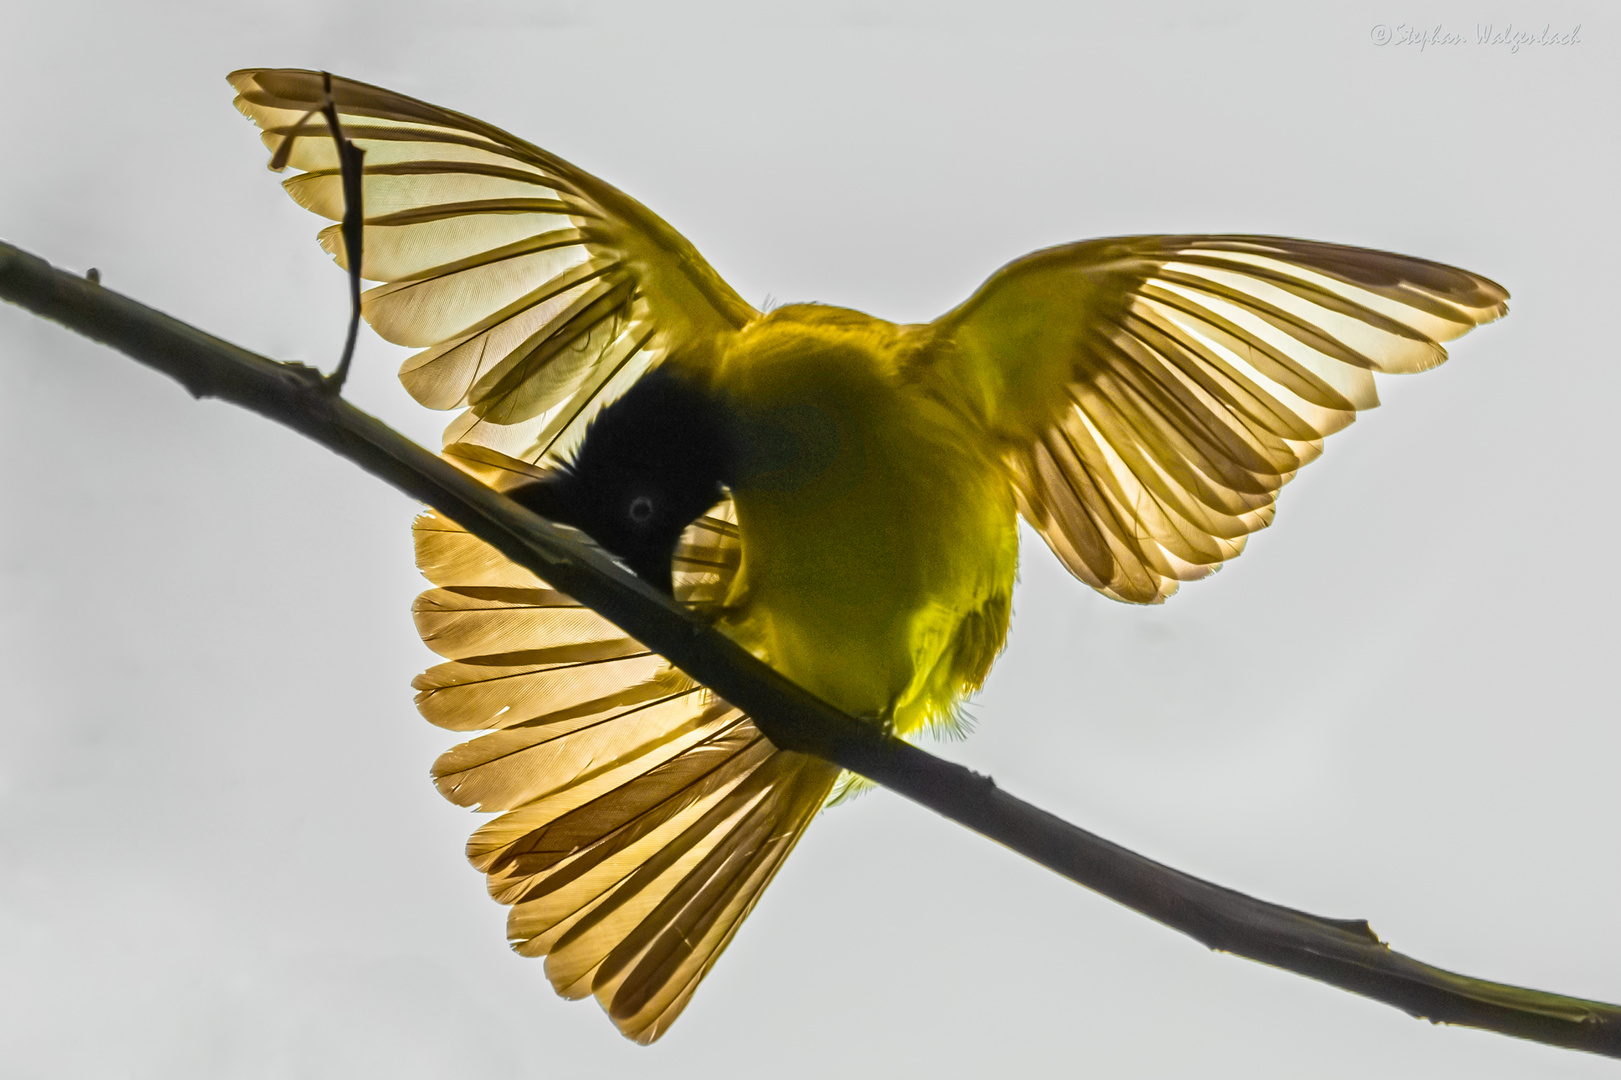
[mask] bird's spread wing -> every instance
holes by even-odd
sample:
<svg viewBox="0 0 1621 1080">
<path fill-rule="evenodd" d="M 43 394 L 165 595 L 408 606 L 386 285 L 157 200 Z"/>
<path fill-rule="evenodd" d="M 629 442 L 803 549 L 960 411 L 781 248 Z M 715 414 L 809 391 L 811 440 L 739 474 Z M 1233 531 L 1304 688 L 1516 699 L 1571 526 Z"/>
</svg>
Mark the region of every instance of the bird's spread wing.
<svg viewBox="0 0 1621 1080">
<path fill-rule="evenodd" d="M 672 349 L 698 349 L 758 316 L 676 231 L 629 196 L 553 155 L 478 120 L 362 83 L 333 77 L 330 90 L 346 135 L 365 151 L 363 277 L 384 283 L 364 294 L 362 313 L 383 339 L 424 349 L 404 362 L 400 377 L 414 398 L 433 409 L 466 408 L 445 434 L 446 445 L 481 444 L 530 463 L 570 448 L 597 405 L 611 399 Z M 238 108 L 261 128 L 274 165 L 302 170 L 283 184 L 298 204 L 336 222 L 344 210 L 336 152 L 321 115 L 323 80 L 319 73 L 295 70 L 242 70 L 229 75 Z M 340 264 L 347 265 L 340 228 L 333 224 L 319 238 Z"/>
<path fill-rule="evenodd" d="M 474 833 L 468 851 L 496 899 L 510 906 L 509 939 L 520 954 L 545 957 L 551 983 L 565 998 L 595 995 L 625 1036 L 651 1043 L 675 1019 L 828 795 L 839 769 L 817 759 L 775 750 L 747 718 L 602 618 L 562 595 L 435 511 L 427 511 L 414 526 L 419 567 L 438 587 L 422 594 L 415 607 L 418 628 L 428 645 L 448 659 L 417 679 L 418 707 L 431 722 L 453 730 L 486 732 L 440 757 L 432 772 L 440 791 L 455 803 L 501 814 Z M 676 599 L 703 608 L 720 604 L 739 566 L 740 548 L 731 504 L 725 502 L 688 529 L 674 563 Z M 534 470 L 488 450 L 453 458 L 498 490 L 528 478 Z"/>
<path fill-rule="evenodd" d="M 1022 512 L 1074 574 L 1112 598 L 1154 603 L 1240 553 L 1249 534 L 1269 523 L 1277 493 L 1302 465 L 1319 455 L 1322 439 L 1377 403 L 1373 373 L 1422 372 L 1447 358 L 1441 344 L 1505 313 L 1507 292 L 1490 280 L 1441 264 L 1364 249 L 1264 236 L 1145 236 L 1092 241 L 1032 253 L 997 272 L 966 303 L 938 320 L 933 378 L 940 393 L 969 410 L 1005 451 Z"/>
</svg>

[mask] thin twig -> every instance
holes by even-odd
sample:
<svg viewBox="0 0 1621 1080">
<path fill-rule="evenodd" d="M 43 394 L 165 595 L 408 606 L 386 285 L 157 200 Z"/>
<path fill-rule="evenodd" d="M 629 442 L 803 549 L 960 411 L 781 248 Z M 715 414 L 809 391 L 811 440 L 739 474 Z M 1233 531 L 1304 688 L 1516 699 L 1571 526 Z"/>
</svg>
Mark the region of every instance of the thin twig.
<svg viewBox="0 0 1621 1080">
<path fill-rule="evenodd" d="M 878 782 L 1208 946 L 1312 977 L 1433 1021 L 1471 1026 L 1560 1046 L 1621 1058 L 1621 1007 L 1470 978 L 1421 963 L 1387 948 L 1364 922 L 1328 919 L 1261 901 L 1144 858 L 1008 795 L 988 779 L 901 742 L 820 702 L 608 559 L 323 389 L 324 379 L 311 368 L 265 360 L 0 242 L 0 296 L 175 377 L 195 396 L 219 397 L 300 431 L 451 518 L 554 586 L 596 610 L 747 713 L 777 746 L 820 756 Z"/>
<path fill-rule="evenodd" d="M 338 365 L 325 381 L 325 390 L 334 397 L 339 394 L 346 380 L 356 344 L 361 313 L 361 279 L 364 234 L 363 179 L 364 151 L 344 135 L 331 88 L 331 74 L 323 71 L 323 103 L 321 109 L 335 147 L 345 208 L 340 230 L 344 244 L 351 309 L 343 351 Z"/>
<path fill-rule="evenodd" d="M 362 310 L 361 295 L 364 225 L 363 193 L 364 151 L 345 136 L 331 91 L 331 74 L 323 71 L 323 103 L 319 109 L 306 112 L 284 135 L 268 163 L 270 171 L 279 172 L 286 167 L 299 139 L 313 136 L 313 121 L 318 112 L 322 115 L 335 148 L 345 209 L 340 227 L 348 273 L 348 282 L 351 310 L 343 349 L 338 366 L 321 382 L 325 391 L 334 397 L 339 395 L 345 383 L 357 341 Z"/>
</svg>

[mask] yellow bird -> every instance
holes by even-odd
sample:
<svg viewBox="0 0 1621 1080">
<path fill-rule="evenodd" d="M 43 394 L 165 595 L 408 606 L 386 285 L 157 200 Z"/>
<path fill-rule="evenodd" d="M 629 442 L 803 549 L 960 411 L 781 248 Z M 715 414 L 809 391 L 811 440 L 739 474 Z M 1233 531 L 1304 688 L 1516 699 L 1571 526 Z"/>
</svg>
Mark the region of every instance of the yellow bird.
<svg viewBox="0 0 1621 1080">
<path fill-rule="evenodd" d="M 449 458 L 553 520 L 579 528 L 645 579 L 711 614 L 720 629 L 814 695 L 904 736 L 954 722 L 956 708 L 981 684 L 1006 640 L 1021 514 L 1076 576 L 1115 600 L 1155 604 L 1239 554 L 1250 534 L 1270 523 L 1278 490 L 1360 411 L 1377 404 L 1374 374 L 1425 371 L 1447 358 L 1441 344 L 1505 313 L 1507 292 L 1488 279 L 1429 261 L 1351 247 L 1265 236 L 1136 236 L 1044 249 L 1001 268 L 963 304 L 928 325 L 897 325 L 848 309 L 801 303 L 762 313 L 741 299 L 672 227 L 613 186 L 489 124 L 359 82 L 331 80 L 345 133 L 365 150 L 363 267 L 363 315 L 385 340 L 422 349 L 400 371 L 407 390 L 426 407 L 463 410 L 444 436 Z M 668 1029 L 841 777 L 833 764 L 773 748 L 743 714 L 432 510 L 416 521 L 418 565 L 435 586 L 415 606 L 424 641 L 447 659 L 415 682 L 422 714 L 450 730 L 487 732 L 440 757 L 432 775 L 451 801 L 498 814 L 471 837 L 469 855 L 509 914 L 509 940 L 520 954 L 546 957 L 546 974 L 564 997 L 596 996 L 622 1033 L 645 1044 Z M 243 70 L 228 77 L 278 164 L 301 170 L 283 184 L 298 204 L 336 222 L 344 210 L 335 148 L 319 123 L 323 77 L 307 70 Z M 319 234 L 324 248 L 348 265 L 337 225 Z"/>
</svg>

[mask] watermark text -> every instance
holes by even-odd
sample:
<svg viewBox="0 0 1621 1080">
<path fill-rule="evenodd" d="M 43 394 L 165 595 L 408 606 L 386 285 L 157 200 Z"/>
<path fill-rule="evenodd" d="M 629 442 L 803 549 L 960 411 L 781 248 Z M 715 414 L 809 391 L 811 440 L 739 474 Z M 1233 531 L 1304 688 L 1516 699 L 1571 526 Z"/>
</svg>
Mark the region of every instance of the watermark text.
<svg viewBox="0 0 1621 1080">
<path fill-rule="evenodd" d="M 1370 27 L 1369 38 L 1376 47 L 1406 48 L 1421 51 L 1466 47 L 1498 47 L 1516 55 L 1523 49 L 1553 46 L 1574 46 L 1582 43 L 1582 27 L 1579 23 L 1567 30 L 1557 29 L 1550 23 L 1539 29 L 1528 28 L 1513 24 L 1478 23 L 1467 29 L 1441 23 L 1421 25 L 1404 23 L 1390 24 L 1380 23 Z"/>
</svg>

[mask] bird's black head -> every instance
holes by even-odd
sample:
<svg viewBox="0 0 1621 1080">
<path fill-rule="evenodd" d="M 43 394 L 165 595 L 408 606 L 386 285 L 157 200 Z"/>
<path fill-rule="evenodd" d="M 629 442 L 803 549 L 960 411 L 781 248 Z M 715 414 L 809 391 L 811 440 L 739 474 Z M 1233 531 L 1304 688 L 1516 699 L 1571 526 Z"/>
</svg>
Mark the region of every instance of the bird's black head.
<svg viewBox="0 0 1621 1080">
<path fill-rule="evenodd" d="M 548 478 L 508 491 L 510 497 L 552 521 L 581 529 L 653 587 L 672 593 L 672 559 L 684 528 L 724 497 L 724 486 L 732 482 L 735 446 L 724 410 L 685 379 L 661 367 L 640 378 L 624 396 L 604 408 L 588 427 L 577 455 Z"/>
</svg>

